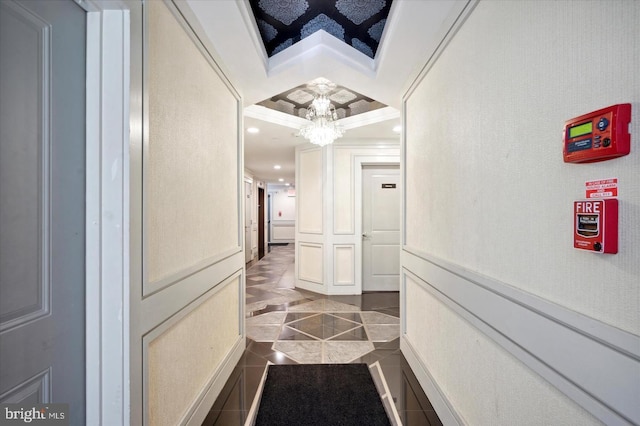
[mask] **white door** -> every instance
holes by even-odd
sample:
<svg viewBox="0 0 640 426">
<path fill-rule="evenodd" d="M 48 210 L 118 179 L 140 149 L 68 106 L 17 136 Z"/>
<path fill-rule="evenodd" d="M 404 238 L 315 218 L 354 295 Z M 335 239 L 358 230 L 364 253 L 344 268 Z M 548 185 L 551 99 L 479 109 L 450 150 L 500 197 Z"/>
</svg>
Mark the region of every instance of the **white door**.
<svg viewBox="0 0 640 426">
<path fill-rule="evenodd" d="M 400 215 L 401 207 L 399 166 L 363 166 L 362 177 L 362 250 L 363 279 L 362 284 L 363 291 L 399 291 L 400 263 Z"/>
<path fill-rule="evenodd" d="M 69 421 L 72 426 L 85 424 L 85 172 L 85 69 L 86 13 L 71 0 L 3 1 L 0 7 L 0 403 L 70 403 Z"/>
</svg>

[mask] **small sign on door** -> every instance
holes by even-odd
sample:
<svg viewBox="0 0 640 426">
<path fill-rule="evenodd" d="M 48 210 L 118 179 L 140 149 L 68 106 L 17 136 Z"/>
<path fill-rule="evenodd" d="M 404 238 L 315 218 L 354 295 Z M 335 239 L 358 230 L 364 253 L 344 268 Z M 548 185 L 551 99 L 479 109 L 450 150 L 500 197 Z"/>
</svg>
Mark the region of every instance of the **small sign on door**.
<svg viewBox="0 0 640 426">
<path fill-rule="evenodd" d="M 396 184 L 394 183 L 384 183 L 381 185 L 382 189 L 394 189 L 396 188 Z"/>
</svg>

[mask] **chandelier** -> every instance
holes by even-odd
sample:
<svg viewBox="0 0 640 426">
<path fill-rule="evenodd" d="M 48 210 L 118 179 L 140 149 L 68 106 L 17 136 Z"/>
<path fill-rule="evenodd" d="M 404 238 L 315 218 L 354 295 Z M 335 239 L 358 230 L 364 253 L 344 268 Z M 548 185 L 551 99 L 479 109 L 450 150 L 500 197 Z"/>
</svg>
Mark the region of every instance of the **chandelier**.
<svg viewBox="0 0 640 426">
<path fill-rule="evenodd" d="M 300 129 L 299 134 L 314 144 L 321 146 L 333 143 L 333 141 L 343 135 L 343 129 L 336 122 L 338 118 L 336 112 L 327 95 L 332 90 L 337 86 L 335 84 L 323 79 L 319 79 L 306 86 L 317 93 L 307 111 L 306 118 L 310 123 Z"/>
</svg>

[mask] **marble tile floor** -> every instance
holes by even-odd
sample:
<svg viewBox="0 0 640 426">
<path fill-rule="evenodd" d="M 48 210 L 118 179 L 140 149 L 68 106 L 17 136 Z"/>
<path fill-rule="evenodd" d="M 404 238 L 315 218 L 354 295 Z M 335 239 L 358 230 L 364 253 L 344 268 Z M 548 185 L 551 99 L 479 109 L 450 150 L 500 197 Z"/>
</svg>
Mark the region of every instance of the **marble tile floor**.
<svg viewBox="0 0 640 426">
<path fill-rule="evenodd" d="M 246 293 L 246 318 L 247 348 L 202 425 L 229 426 L 244 425 L 267 364 L 326 363 L 365 363 L 371 366 L 378 361 L 403 426 L 441 425 L 441 423 L 399 348 L 399 296 L 397 292 L 375 292 L 354 296 L 326 296 L 294 288 L 294 244 L 274 246 L 264 258 L 247 266 Z"/>
</svg>

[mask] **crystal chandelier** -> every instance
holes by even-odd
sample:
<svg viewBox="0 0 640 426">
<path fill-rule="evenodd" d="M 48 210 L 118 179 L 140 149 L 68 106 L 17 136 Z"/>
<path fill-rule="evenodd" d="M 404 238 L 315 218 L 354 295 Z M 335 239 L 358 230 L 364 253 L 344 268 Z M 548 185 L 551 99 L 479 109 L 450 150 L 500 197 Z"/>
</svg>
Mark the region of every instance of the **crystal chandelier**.
<svg viewBox="0 0 640 426">
<path fill-rule="evenodd" d="M 336 85 L 324 79 L 320 79 L 306 86 L 317 93 L 307 111 L 306 117 L 311 123 L 301 128 L 299 134 L 310 141 L 313 144 L 324 146 L 331 143 L 336 139 L 343 136 L 343 129 L 336 122 L 338 118 L 336 112 L 327 95 Z"/>
</svg>

